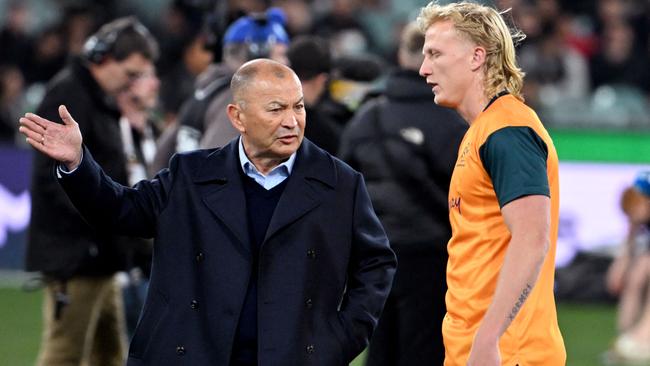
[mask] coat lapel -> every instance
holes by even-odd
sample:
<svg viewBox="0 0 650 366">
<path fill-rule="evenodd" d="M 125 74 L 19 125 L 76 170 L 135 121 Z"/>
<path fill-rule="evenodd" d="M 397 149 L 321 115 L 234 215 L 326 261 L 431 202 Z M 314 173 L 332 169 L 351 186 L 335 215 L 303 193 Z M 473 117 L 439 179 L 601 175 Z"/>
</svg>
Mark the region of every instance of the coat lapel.
<svg viewBox="0 0 650 366">
<path fill-rule="evenodd" d="M 335 170 L 331 158 L 326 153 L 315 146 L 309 140 L 304 139 L 298 152 L 293 170 L 282 195 L 277 205 L 268 227 L 263 245 L 278 231 L 302 217 L 310 211 L 319 206 L 325 197 L 324 190 L 330 189 L 335 186 Z"/>
<path fill-rule="evenodd" d="M 237 138 L 227 145 L 211 154 L 206 159 L 194 180 L 198 187 L 202 200 L 207 207 L 232 233 L 238 239 L 241 249 L 250 256 L 248 228 L 246 210 L 246 201 L 241 178 L 237 169 L 242 169 L 238 163 Z"/>
</svg>

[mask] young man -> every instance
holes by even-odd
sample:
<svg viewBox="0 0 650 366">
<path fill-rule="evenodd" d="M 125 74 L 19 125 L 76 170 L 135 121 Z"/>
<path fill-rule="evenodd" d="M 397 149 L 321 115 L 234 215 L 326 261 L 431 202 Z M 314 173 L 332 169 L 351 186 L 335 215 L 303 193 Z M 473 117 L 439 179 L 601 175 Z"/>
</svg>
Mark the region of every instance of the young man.
<svg viewBox="0 0 650 366">
<path fill-rule="evenodd" d="M 155 180 L 143 181 L 131 189 L 115 183 L 103 173 L 87 149 L 83 147 L 77 124 L 64 106 L 59 107 L 64 126 L 28 113 L 19 127 L 33 147 L 62 163 L 70 171 L 58 179 L 77 208 L 95 226 L 135 236 L 155 237 L 152 274 L 146 304 L 131 344 L 128 365 L 228 365 L 232 366 L 307 365 L 339 366 L 348 364 L 368 343 L 389 292 L 397 262 L 382 227 L 373 210 L 361 175 L 303 138 L 305 123 L 303 95 L 299 79 L 290 68 L 265 58 L 246 63 L 234 74 L 231 87 L 235 103 L 228 104 L 228 116 L 241 136 L 222 148 L 177 154 Z"/>
<path fill-rule="evenodd" d="M 563 365 L 566 358 L 562 337 L 558 328 L 553 292 L 554 262 L 558 222 L 559 199 L 557 154 L 551 139 L 534 112 L 522 102 L 521 91 L 524 75 L 516 65 L 513 37 L 499 13 L 492 8 L 472 3 L 454 3 L 443 6 L 431 3 L 421 10 L 418 21 L 425 34 L 424 57 L 420 72 L 432 88 L 436 104 L 456 109 L 471 125 L 462 142 L 450 184 L 449 199 L 450 218 L 453 234 L 448 246 L 449 260 L 447 271 L 447 314 L 443 323 L 443 335 L 446 352 L 445 365 Z M 523 36 L 516 32 L 515 39 Z"/>
</svg>

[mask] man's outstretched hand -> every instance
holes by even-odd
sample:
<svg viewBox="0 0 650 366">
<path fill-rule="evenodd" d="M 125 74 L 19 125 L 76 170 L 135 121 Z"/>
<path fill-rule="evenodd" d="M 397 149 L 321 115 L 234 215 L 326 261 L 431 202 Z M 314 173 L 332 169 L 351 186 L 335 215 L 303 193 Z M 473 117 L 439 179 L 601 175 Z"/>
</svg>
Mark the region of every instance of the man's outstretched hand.
<svg viewBox="0 0 650 366">
<path fill-rule="evenodd" d="M 68 170 L 73 170 L 80 164 L 82 156 L 82 136 L 78 125 L 72 117 L 65 106 L 61 105 L 58 110 L 63 124 L 56 123 L 43 118 L 35 114 L 28 113 L 19 120 L 20 125 L 19 131 L 26 136 L 26 141 L 37 150 L 58 161 L 64 164 Z"/>
</svg>

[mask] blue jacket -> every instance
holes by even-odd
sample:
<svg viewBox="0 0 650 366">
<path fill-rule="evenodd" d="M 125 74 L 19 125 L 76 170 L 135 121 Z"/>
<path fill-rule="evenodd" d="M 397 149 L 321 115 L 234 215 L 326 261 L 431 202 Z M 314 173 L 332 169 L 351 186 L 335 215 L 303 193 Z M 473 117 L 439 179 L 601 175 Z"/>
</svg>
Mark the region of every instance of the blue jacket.
<svg viewBox="0 0 650 366">
<path fill-rule="evenodd" d="M 94 226 L 128 235 L 155 238 L 153 268 L 149 292 L 143 312 L 130 347 L 128 365 L 229 365 L 235 332 L 251 271 L 245 203 L 235 140 L 221 149 L 203 150 L 173 156 L 168 169 L 164 169 L 152 181 L 143 181 L 131 189 L 115 183 L 103 173 L 87 149 L 77 171 L 60 179 L 60 183 L 82 215 Z M 396 263 L 384 231 L 373 210 L 361 175 L 305 139 L 298 151 L 294 168 L 272 218 L 260 252 L 258 274 L 258 365 L 346 365 L 365 348 L 376 325 L 391 285 Z"/>
</svg>

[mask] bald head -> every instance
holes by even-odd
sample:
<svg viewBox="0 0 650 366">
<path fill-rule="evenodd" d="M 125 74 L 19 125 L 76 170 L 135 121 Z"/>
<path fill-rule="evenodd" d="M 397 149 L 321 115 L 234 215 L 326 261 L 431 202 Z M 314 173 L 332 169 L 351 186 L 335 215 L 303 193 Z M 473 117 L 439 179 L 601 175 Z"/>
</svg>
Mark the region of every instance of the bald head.
<svg viewBox="0 0 650 366">
<path fill-rule="evenodd" d="M 281 63 L 270 59 L 255 59 L 244 64 L 236 71 L 231 80 L 230 88 L 233 95 L 233 101 L 243 107 L 250 91 L 262 85 L 256 85 L 262 83 L 274 83 L 293 78 L 300 86 L 300 81 L 293 70 Z"/>
</svg>

